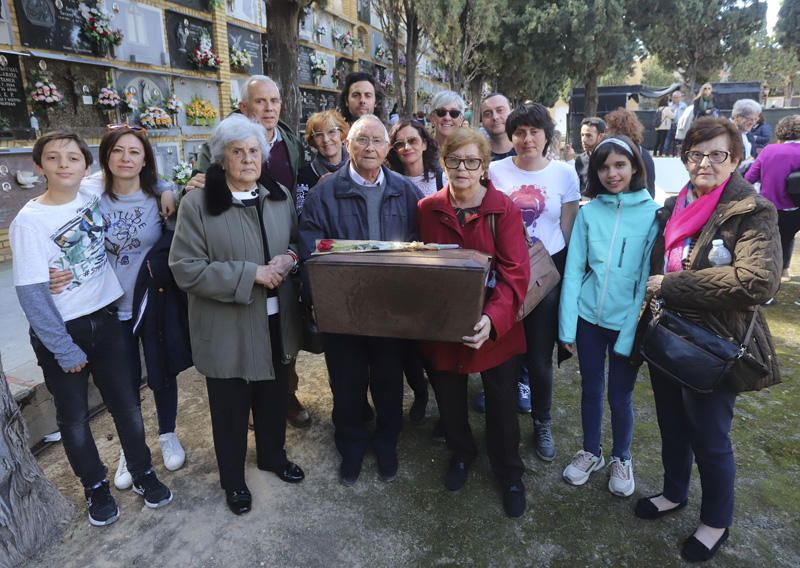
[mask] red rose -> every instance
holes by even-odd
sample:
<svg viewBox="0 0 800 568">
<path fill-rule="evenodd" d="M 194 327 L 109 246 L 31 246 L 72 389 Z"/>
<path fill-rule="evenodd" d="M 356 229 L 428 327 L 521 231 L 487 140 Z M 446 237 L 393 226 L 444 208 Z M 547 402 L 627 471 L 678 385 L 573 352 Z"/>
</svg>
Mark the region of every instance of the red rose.
<svg viewBox="0 0 800 568">
<path fill-rule="evenodd" d="M 328 252 L 332 250 L 334 242 L 332 239 L 321 239 L 317 246 L 317 252 Z"/>
</svg>

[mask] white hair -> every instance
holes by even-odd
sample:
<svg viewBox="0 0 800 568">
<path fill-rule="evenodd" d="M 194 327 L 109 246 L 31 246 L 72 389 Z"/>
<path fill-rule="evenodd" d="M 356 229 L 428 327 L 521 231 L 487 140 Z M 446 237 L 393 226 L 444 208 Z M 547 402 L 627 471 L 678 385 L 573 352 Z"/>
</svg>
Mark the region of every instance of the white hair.
<svg viewBox="0 0 800 568">
<path fill-rule="evenodd" d="M 384 134 L 384 138 L 387 143 L 390 141 L 389 134 L 383 122 L 375 114 L 365 114 L 358 118 L 351 126 L 347 136 L 347 141 L 352 141 L 357 137 L 357 133 L 365 126 L 367 122 L 374 122 L 378 124 L 382 127 Z"/>
<path fill-rule="evenodd" d="M 731 115 L 732 117 L 739 116 L 757 118 L 762 111 L 761 105 L 756 101 L 752 99 L 739 99 L 734 104 L 732 108 Z"/>
<path fill-rule="evenodd" d="M 453 91 L 449 91 L 440 91 L 433 96 L 431 103 L 431 108 L 434 110 L 438 109 L 450 104 L 456 104 L 462 113 L 465 111 L 466 104 L 462 97 L 457 93 Z"/>
<path fill-rule="evenodd" d="M 209 140 L 209 146 L 213 162 L 218 163 L 222 163 L 225 149 L 231 143 L 245 140 L 251 137 L 255 137 L 261 150 L 262 156 L 262 160 L 266 160 L 268 156 L 268 147 L 263 126 L 259 123 L 251 120 L 242 114 L 236 113 L 231 115 L 220 122 L 213 132 Z"/>
<path fill-rule="evenodd" d="M 241 94 L 240 102 L 248 102 L 249 100 L 251 86 L 257 83 L 265 83 L 274 86 L 276 90 L 280 93 L 280 89 L 277 83 L 271 78 L 265 75 L 253 75 L 248 78 L 243 86 Z"/>
</svg>

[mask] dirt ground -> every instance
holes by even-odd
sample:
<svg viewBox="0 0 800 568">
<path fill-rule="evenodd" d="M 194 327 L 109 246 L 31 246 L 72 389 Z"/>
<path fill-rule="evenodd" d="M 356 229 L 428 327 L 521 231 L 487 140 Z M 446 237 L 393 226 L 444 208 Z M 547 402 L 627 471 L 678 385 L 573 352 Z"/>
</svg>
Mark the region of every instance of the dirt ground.
<svg viewBox="0 0 800 568">
<path fill-rule="evenodd" d="M 299 361 L 300 396 L 313 415 L 314 423 L 308 430 L 287 429 L 288 456 L 305 468 L 307 479 L 297 486 L 283 484 L 275 475 L 257 470 L 251 434 L 247 479 L 254 498 L 253 511 L 239 518 L 228 511 L 218 482 L 204 382 L 194 369 L 181 375 L 178 432 L 187 452 L 186 467 L 172 474 L 164 470 L 158 446 L 154 405 L 149 391 L 142 390 L 143 407 L 155 468 L 175 494 L 174 502 L 164 509 L 148 510 L 134 493 L 113 491 L 121 510 L 121 519 L 111 527 L 93 528 L 87 521 L 82 491 L 57 443 L 38 456 L 47 475 L 76 506 L 76 513 L 59 540 L 27 565 L 47 567 L 164 566 L 277 566 L 296 567 L 369 566 L 680 566 L 679 545 L 698 522 L 700 495 L 696 469 L 688 507 L 682 513 L 654 522 L 638 521 L 631 512 L 636 498 L 660 492 L 659 438 L 649 382 L 643 373 L 636 387 L 636 429 L 633 445 L 636 493 L 629 499 L 616 498 L 607 491 L 607 470 L 596 473 L 584 487 L 574 488 L 561 481 L 561 471 L 580 444 L 580 379 L 575 362 L 567 362 L 555 377 L 554 434 L 558 447 L 556 460 L 548 465 L 535 457 L 532 446 L 532 425 L 529 416 L 520 416 L 528 509 L 522 519 L 506 519 L 483 452 L 461 493 L 449 493 L 441 483 L 448 456 L 444 445 L 430 440 L 436 413 L 432 395 L 426 420 L 418 425 L 406 421 L 400 444 L 399 479 L 389 484 L 379 481 L 373 456 L 367 456 L 359 482 L 349 489 L 337 482 L 338 462 L 330 418 L 331 400 L 323 358 L 303 353 Z M 784 385 L 740 397 L 733 433 L 738 469 L 735 521 L 730 539 L 709 566 L 739 567 L 796 566 L 800 561 L 800 394 L 797 387 L 800 308 L 791 303 L 800 296 L 799 284 L 788 284 L 768 312 L 784 372 Z M 91 423 L 102 455 L 113 477 L 119 446 L 110 416 L 103 411 Z M 483 437 L 482 415 L 470 413 L 475 436 Z M 607 415 L 603 440 L 610 444 L 610 428 Z M 471 381 L 471 389 L 477 393 L 478 381 Z M 412 402 L 408 391 L 405 408 Z"/>
</svg>

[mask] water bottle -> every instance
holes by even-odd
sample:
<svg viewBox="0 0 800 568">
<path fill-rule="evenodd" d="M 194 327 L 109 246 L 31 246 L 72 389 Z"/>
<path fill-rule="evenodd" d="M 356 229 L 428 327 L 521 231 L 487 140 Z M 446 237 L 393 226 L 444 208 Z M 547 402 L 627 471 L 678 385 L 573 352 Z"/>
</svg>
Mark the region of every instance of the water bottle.
<svg viewBox="0 0 800 568">
<path fill-rule="evenodd" d="M 722 239 L 716 239 L 712 241 L 712 248 L 708 255 L 708 259 L 712 266 L 716 267 L 721 266 L 726 266 L 732 264 L 732 256 L 729 250 L 725 247 Z"/>
</svg>

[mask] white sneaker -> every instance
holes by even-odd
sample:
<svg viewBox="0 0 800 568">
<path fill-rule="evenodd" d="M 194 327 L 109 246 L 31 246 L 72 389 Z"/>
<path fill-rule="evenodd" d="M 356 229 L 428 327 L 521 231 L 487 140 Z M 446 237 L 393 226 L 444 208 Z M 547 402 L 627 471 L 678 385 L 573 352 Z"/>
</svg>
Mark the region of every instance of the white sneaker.
<svg viewBox="0 0 800 568">
<path fill-rule="evenodd" d="M 572 461 L 565 469 L 562 475 L 566 482 L 576 486 L 582 485 L 586 483 L 593 472 L 601 469 L 605 466 L 605 461 L 602 453 L 598 456 L 584 450 L 580 450 L 575 455 Z"/>
<path fill-rule="evenodd" d="M 622 497 L 627 497 L 633 494 L 635 486 L 631 460 L 622 460 L 617 457 L 613 457 L 609 463 L 610 471 L 610 476 L 608 486 L 610 492 L 615 495 Z"/>
<path fill-rule="evenodd" d="M 179 469 L 184 465 L 185 459 L 185 452 L 175 433 L 172 432 L 159 435 L 159 443 L 161 448 L 164 466 L 170 471 L 175 471 Z"/>
<path fill-rule="evenodd" d="M 119 490 L 126 490 L 131 488 L 133 482 L 132 477 L 127 468 L 126 458 L 123 451 L 121 449 L 118 467 L 114 477 L 114 485 Z"/>
</svg>

